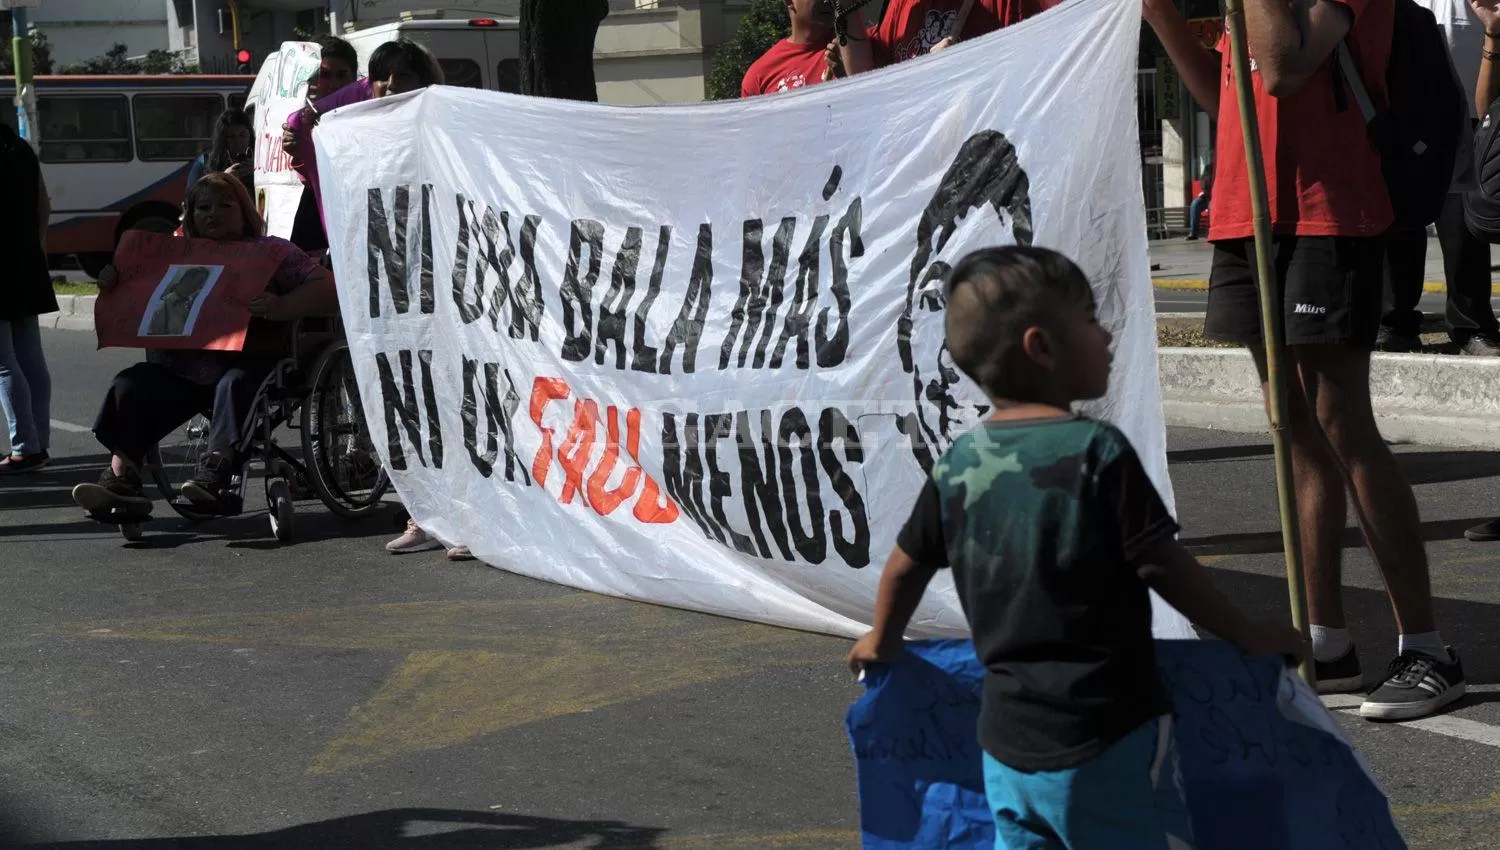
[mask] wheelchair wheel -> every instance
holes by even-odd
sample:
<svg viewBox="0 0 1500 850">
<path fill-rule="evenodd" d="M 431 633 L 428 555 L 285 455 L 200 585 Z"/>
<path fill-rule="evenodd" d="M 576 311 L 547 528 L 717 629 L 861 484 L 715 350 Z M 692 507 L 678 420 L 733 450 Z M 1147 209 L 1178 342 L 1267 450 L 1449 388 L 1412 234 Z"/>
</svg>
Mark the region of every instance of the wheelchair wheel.
<svg viewBox="0 0 1500 850">
<path fill-rule="evenodd" d="M 309 482 L 328 508 L 343 517 L 353 519 L 365 516 L 378 509 L 390 482 L 381 472 L 381 464 L 367 428 L 347 342 L 340 340 L 325 348 L 308 374 L 309 395 L 302 408 L 302 440 Z"/>
<path fill-rule="evenodd" d="M 148 465 L 153 479 L 162 496 L 178 514 L 189 520 L 201 521 L 211 517 L 197 513 L 179 499 L 181 487 L 197 473 L 201 459 L 206 451 L 209 428 L 209 419 L 202 415 L 196 415 L 179 429 L 162 440 L 148 456 Z"/>
<path fill-rule="evenodd" d="M 142 526 L 138 523 L 122 523 L 119 527 L 120 532 L 124 540 L 128 542 L 138 542 L 143 539 L 143 535 Z"/>
<path fill-rule="evenodd" d="M 279 541 L 286 542 L 292 538 L 294 526 L 294 506 L 291 490 L 286 480 L 278 478 L 266 480 L 266 498 L 272 535 Z"/>
</svg>

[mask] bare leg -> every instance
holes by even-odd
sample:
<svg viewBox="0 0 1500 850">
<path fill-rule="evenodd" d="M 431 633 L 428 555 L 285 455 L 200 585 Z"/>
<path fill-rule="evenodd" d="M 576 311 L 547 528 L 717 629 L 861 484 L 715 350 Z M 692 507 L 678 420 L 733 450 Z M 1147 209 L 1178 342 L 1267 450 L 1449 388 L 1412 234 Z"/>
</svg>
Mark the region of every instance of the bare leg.
<svg viewBox="0 0 1500 850">
<path fill-rule="evenodd" d="M 1294 350 L 1303 387 L 1322 430 L 1348 480 L 1360 522 L 1373 557 L 1382 573 L 1401 635 L 1435 631 L 1429 571 L 1418 508 L 1410 485 L 1404 480 L 1396 460 L 1380 434 L 1374 418 L 1369 391 L 1369 352 L 1342 346 L 1297 346 Z"/>
<path fill-rule="evenodd" d="M 1299 540 L 1308 600 L 1309 623 L 1321 626 L 1344 629 L 1346 622 L 1342 601 L 1341 575 L 1342 535 L 1347 514 L 1344 474 L 1320 428 L 1294 371 L 1283 365 L 1288 374 L 1285 430 L 1291 455 L 1299 525 Z M 1270 394 L 1264 351 L 1252 348 L 1268 409 Z"/>
</svg>

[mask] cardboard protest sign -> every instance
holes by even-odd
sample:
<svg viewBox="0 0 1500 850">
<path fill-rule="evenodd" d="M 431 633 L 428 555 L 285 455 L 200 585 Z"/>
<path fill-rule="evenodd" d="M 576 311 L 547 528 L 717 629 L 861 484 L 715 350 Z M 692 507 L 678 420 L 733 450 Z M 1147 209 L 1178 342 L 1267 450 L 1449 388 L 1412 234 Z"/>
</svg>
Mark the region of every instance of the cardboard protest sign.
<svg viewBox="0 0 1500 850">
<path fill-rule="evenodd" d="M 1158 666 L 1171 693 L 1176 716 L 1179 765 L 1197 847 L 1218 850 L 1405 850 L 1384 796 L 1318 697 L 1276 658 L 1246 659 L 1229 644 L 1216 641 L 1156 641 Z M 866 850 L 992 850 L 995 830 L 984 791 L 981 750 L 976 739 L 983 669 L 967 639 L 908 642 L 906 654 L 893 663 L 867 669 L 865 694 L 852 706 L 845 721 L 857 763 L 863 845 Z"/>
<path fill-rule="evenodd" d="M 1109 394 L 1084 410 L 1121 427 L 1170 505 L 1134 106 L 1140 10 L 1118 0 L 1073 0 L 1026 21 L 922 60 L 774 97 L 637 110 L 444 86 L 340 108 L 324 116 L 314 136 L 345 327 L 372 436 L 405 506 L 426 530 L 508 570 L 598 592 L 850 637 L 866 629 L 883 562 L 934 458 L 984 415 L 984 395 L 954 368 L 943 343 L 943 272 L 971 250 L 1002 244 L 1040 245 L 1066 253 L 1089 275 L 1115 357 Z M 919 636 L 959 636 L 968 632 L 950 576 L 941 575 L 912 623 Z M 1157 637 L 1190 636 L 1186 619 L 1159 601 L 1152 621 Z"/>
<path fill-rule="evenodd" d="M 257 206 L 267 223 L 267 235 L 290 238 L 303 186 L 282 146 L 282 128 L 291 114 L 306 105 L 308 90 L 321 62 L 321 49 L 316 43 L 287 41 L 263 63 L 247 99 L 247 108 L 253 109 L 255 126 L 254 165 Z"/>
<path fill-rule="evenodd" d="M 249 302 L 265 290 L 290 249 L 284 245 L 253 242 L 221 242 L 132 231 L 124 234 L 115 255 L 118 283 L 98 297 L 94 311 L 99 348 L 111 347 L 239 351 L 243 347 L 250 319 Z"/>
</svg>

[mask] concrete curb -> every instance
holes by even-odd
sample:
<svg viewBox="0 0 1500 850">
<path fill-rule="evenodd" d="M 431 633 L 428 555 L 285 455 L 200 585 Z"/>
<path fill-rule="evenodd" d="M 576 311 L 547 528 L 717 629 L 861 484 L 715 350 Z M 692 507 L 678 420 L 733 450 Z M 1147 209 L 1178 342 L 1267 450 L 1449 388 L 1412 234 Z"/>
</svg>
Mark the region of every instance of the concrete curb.
<svg viewBox="0 0 1500 850">
<path fill-rule="evenodd" d="M 1433 355 L 1377 353 L 1372 360 L 1371 390 L 1378 423 L 1386 440 L 1462 448 L 1500 449 L 1500 359 Z M 1170 425 L 1218 429 L 1246 433 L 1266 433 L 1267 425 L 1254 364 L 1248 352 L 1242 349 L 1162 348 L 1159 352 L 1159 369 L 1166 423 Z"/>
<path fill-rule="evenodd" d="M 1203 291 L 1209 289 L 1209 281 L 1205 279 L 1191 278 L 1157 277 L 1152 280 L 1153 288 L 1167 290 L 1180 290 Z M 1431 294 L 1442 294 L 1447 292 L 1446 285 L 1443 281 L 1424 281 L 1423 288 L 1424 293 Z M 1492 285 L 1492 295 L 1500 297 L 1500 285 Z"/>
<path fill-rule="evenodd" d="M 90 331 L 95 330 L 94 317 L 95 304 L 97 296 L 70 296 L 58 295 L 56 298 L 59 308 L 58 312 L 45 314 L 39 317 L 40 327 L 69 330 Z"/>
</svg>

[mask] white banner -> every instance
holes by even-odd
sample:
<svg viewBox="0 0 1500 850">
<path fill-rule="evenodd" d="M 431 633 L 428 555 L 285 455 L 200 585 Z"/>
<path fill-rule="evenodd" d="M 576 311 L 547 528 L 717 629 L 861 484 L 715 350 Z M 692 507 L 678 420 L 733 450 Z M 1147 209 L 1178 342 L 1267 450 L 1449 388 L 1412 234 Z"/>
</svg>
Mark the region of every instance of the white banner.
<svg viewBox="0 0 1500 850">
<path fill-rule="evenodd" d="M 604 593 L 839 635 L 860 634 L 872 609 L 881 567 L 922 483 L 923 465 L 978 419 L 985 399 L 943 359 L 940 273 L 972 248 L 1027 241 L 1071 255 L 1094 281 L 1102 321 L 1116 336 L 1111 393 L 1085 412 L 1117 422 L 1130 437 L 1169 504 L 1134 98 L 1139 6 L 1135 0 L 1075 0 L 1003 32 L 886 71 L 749 101 L 651 108 L 615 107 L 443 87 L 336 110 L 315 131 L 342 306 L 369 425 L 405 504 L 423 528 L 513 572 Z M 950 579 L 944 574 L 917 615 L 914 634 L 954 634 L 967 628 Z M 1185 620 L 1158 601 L 1156 634 L 1190 637 Z"/>
<path fill-rule="evenodd" d="M 284 42 L 276 53 L 267 57 L 253 84 L 246 105 L 254 110 L 255 139 L 255 181 L 257 204 L 266 220 L 268 235 L 290 238 L 303 187 L 282 147 L 283 126 L 292 114 L 306 105 L 308 88 L 320 65 L 320 48 L 316 43 Z"/>
</svg>

